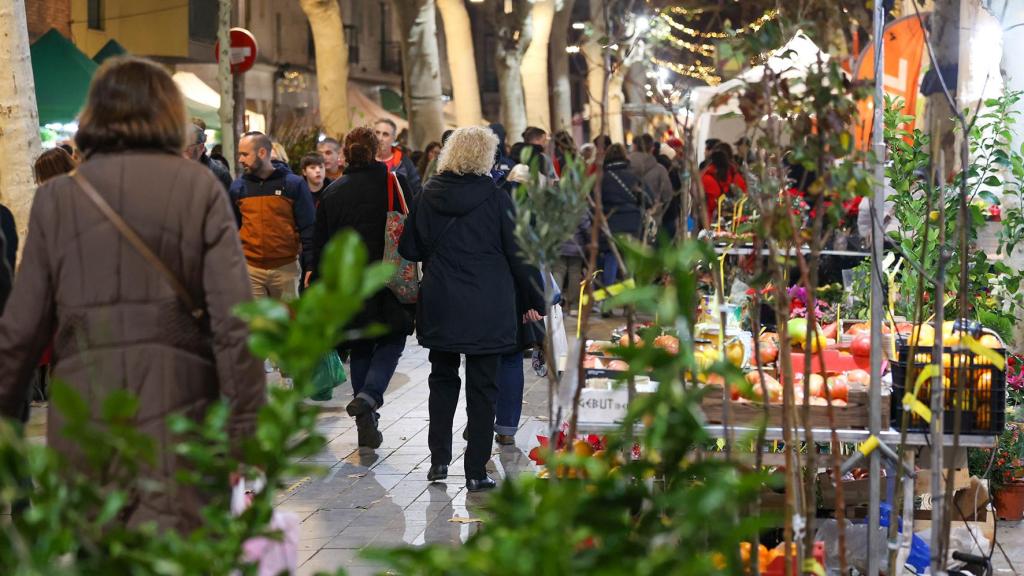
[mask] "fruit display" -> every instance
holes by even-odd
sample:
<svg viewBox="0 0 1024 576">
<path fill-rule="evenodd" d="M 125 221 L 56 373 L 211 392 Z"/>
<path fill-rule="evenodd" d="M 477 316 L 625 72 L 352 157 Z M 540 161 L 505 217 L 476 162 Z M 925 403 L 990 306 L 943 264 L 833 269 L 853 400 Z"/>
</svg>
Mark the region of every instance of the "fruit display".
<svg viewBox="0 0 1024 576">
<path fill-rule="evenodd" d="M 784 542 L 771 549 L 762 544 L 755 549 L 751 542 L 740 542 L 740 557 L 743 567 L 743 574 L 754 574 L 753 564 L 756 554 L 757 573 L 768 576 L 782 576 L 785 572 L 786 556 Z M 823 571 L 824 561 L 824 544 L 816 541 L 813 553 L 814 558 L 821 566 Z M 717 552 L 713 558 L 715 566 L 721 570 L 727 567 L 724 557 Z M 797 565 L 797 555 L 794 543 L 789 556 L 793 564 Z M 792 573 L 798 573 L 794 569 Z"/>
</svg>

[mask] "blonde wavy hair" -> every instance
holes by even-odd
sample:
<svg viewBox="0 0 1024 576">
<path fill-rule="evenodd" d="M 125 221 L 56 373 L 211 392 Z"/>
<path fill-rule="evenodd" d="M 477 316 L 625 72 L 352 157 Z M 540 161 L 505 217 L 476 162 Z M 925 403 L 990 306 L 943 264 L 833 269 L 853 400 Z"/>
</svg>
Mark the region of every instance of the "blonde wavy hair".
<svg viewBox="0 0 1024 576">
<path fill-rule="evenodd" d="M 437 173 L 448 172 L 460 175 L 470 174 L 483 175 L 489 174 L 494 162 L 496 148 L 498 144 L 498 138 L 488 127 L 466 127 L 457 129 L 453 132 L 445 143 L 438 158 Z"/>
</svg>

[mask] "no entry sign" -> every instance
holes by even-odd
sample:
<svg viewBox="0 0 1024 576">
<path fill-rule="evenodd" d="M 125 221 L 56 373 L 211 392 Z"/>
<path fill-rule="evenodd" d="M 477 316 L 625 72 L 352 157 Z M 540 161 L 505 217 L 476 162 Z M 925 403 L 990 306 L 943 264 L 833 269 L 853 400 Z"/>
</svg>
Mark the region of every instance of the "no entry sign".
<svg viewBox="0 0 1024 576">
<path fill-rule="evenodd" d="M 257 54 L 257 44 L 254 35 L 249 31 L 243 28 L 237 27 L 230 29 L 230 39 L 231 43 L 230 52 L 231 73 L 236 74 L 243 73 L 251 69 L 256 60 Z M 219 40 L 215 46 L 215 56 L 218 62 L 220 57 Z"/>
</svg>

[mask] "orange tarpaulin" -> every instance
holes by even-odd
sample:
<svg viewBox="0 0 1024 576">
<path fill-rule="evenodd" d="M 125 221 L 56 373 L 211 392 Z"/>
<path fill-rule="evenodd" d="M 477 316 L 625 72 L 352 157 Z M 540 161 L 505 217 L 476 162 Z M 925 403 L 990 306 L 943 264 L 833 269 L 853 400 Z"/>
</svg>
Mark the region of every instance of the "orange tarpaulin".
<svg viewBox="0 0 1024 576">
<path fill-rule="evenodd" d="M 924 31 L 917 16 L 907 16 L 894 21 L 884 28 L 883 51 L 885 61 L 884 76 L 884 91 L 888 95 L 900 98 L 904 103 L 903 114 L 916 117 L 916 106 L 922 62 L 925 49 L 924 40 Z M 855 135 L 857 146 L 861 149 L 866 149 L 871 142 L 873 110 L 873 99 L 869 98 L 858 103 L 860 123 Z M 855 76 L 859 80 L 873 80 L 875 75 L 875 65 L 874 42 L 863 51 L 858 61 Z M 913 129 L 913 120 L 906 128 Z M 927 13 L 922 16 L 927 19 Z"/>
</svg>

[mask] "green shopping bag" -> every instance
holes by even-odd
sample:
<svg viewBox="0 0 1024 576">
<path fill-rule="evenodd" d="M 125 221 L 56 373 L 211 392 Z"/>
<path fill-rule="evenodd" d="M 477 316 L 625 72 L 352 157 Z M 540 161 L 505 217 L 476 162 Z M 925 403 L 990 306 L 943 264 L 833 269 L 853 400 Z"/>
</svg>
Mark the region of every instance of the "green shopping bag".
<svg viewBox="0 0 1024 576">
<path fill-rule="evenodd" d="M 310 398 L 316 401 L 322 401 L 331 400 L 333 393 L 333 388 L 347 381 L 347 376 L 343 365 L 336 351 L 332 350 L 322 358 L 315 371 L 313 377 L 313 393 Z"/>
</svg>

